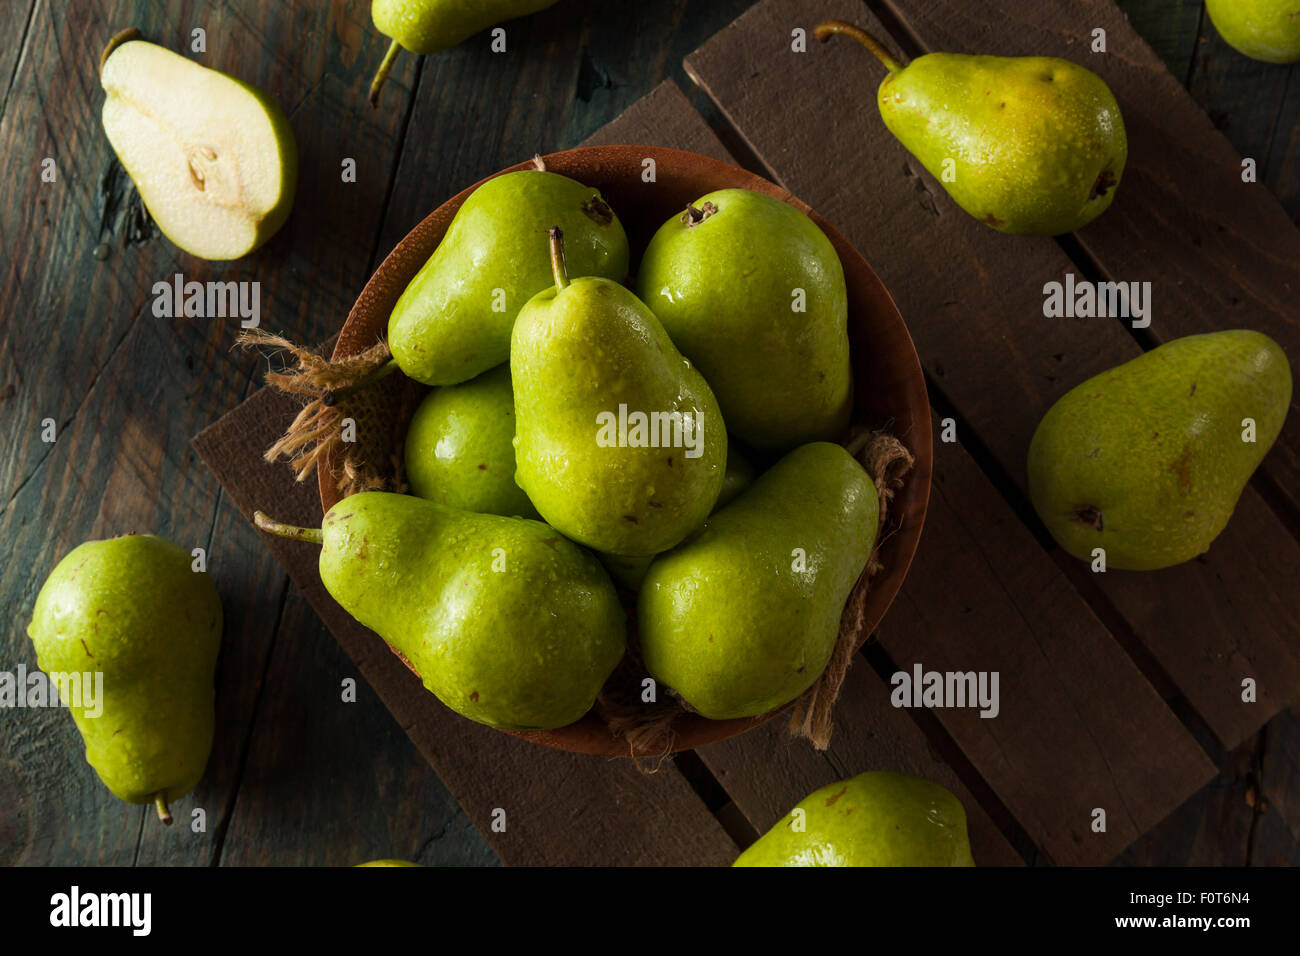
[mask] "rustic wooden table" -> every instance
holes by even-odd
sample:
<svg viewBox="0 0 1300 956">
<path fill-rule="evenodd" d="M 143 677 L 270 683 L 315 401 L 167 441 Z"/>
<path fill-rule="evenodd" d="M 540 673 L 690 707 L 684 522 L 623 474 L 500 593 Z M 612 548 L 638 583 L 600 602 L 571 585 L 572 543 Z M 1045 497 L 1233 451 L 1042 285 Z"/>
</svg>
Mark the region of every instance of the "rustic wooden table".
<svg viewBox="0 0 1300 956">
<path fill-rule="evenodd" d="M 0 202 L 4 320 L 0 325 L 1 535 L 7 558 L 0 570 L 0 670 L 36 664 L 25 630 L 36 593 L 54 563 L 80 540 L 146 530 L 207 548 L 227 612 L 227 639 L 218 675 L 219 734 L 206 779 L 191 802 L 207 811 L 209 826 L 198 838 L 154 826 L 147 811 L 114 801 L 84 763 L 72 720 L 57 711 L 0 711 L 0 864 L 344 864 L 393 855 L 432 864 L 494 865 L 498 857 L 190 447 L 191 437 L 256 391 L 265 363 L 232 348 L 235 322 L 157 319 L 151 312 L 152 283 L 175 274 L 261 281 L 264 326 L 310 343 L 331 337 L 380 258 L 426 213 L 465 185 L 521 158 L 581 143 L 666 79 L 674 79 L 738 160 L 751 165 L 762 150 L 762 117 L 748 119 L 708 49 L 684 73 L 682 60 L 752 7 L 755 0 L 652 0 L 626 5 L 570 0 L 509 29 L 509 53 L 496 56 L 475 40 L 435 57 L 402 59 L 377 111 L 365 105 L 363 89 L 387 42 L 372 29 L 364 0 L 307 3 L 15 0 L 0 5 L 1 148 L 12 188 Z M 285 106 L 303 157 L 297 207 L 284 231 L 248 260 L 225 265 L 199 263 L 138 224 L 131 185 L 117 164 L 99 125 L 98 53 L 109 35 L 133 23 L 155 41 L 180 50 L 198 26 L 207 32 L 201 61 L 258 84 Z M 1264 730 L 1242 729 L 1204 700 L 1159 687 L 1220 773 L 1123 851 L 1121 863 L 1300 864 L 1300 716 L 1282 700 Z M 1300 219 L 1300 71 L 1249 62 L 1220 41 L 1195 0 L 1119 0 L 1133 25 L 1281 201 L 1293 222 Z M 677 764 L 728 831 L 745 830 L 733 803 L 762 803 L 725 761 L 688 755 Z M 1031 811 L 979 758 L 980 747 L 951 725 L 947 729 L 998 791 L 977 796 L 1033 863 Z M 1194 613 L 1096 597 L 1072 574 L 1105 626 L 1122 638 L 1147 614 Z M 974 459 L 1014 499 L 998 439 L 983 433 Z M 575 805 L 572 842 L 618 840 Z M 965 493 L 984 480 L 958 462 L 944 480 Z M 943 381 L 936 405 L 952 398 L 973 419 L 961 381 Z M 358 677 L 357 703 L 339 707 L 340 680 Z M 1260 492 L 1284 515 L 1292 501 L 1269 484 Z M 351 157 L 357 181 L 340 189 L 340 168 Z M 1223 621 L 1243 613 L 1214 591 Z M 902 624 L 917 616 L 914 601 L 900 596 Z M 1032 831 L 1053 859 L 1071 856 Z M 48 157 L 58 172 L 53 183 L 39 175 Z M 945 535 L 942 510 L 926 534 Z M 945 378 L 942 365 L 926 363 L 932 381 Z M 843 102 L 842 110 L 870 110 L 870 103 Z M 1143 661 L 1139 639 L 1124 645 Z M 41 439 L 52 419 L 58 440 Z"/>
</svg>

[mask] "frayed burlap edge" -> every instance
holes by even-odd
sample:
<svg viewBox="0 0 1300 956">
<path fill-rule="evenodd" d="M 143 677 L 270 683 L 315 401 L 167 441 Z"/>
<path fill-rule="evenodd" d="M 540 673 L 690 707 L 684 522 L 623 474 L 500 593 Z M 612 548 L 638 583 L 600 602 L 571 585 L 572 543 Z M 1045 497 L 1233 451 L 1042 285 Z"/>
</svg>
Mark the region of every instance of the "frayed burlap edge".
<svg viewBox="0 0 1300 956">
<path fill-rule="evenodd" d="M 288 458 L 298 482 L 304 481 L 333 456 L 343 442 L 342 425 L 344 419 L 365 420 L 371 399 L 366 389 L 335 401 L 335 394 L 376 376 L 389 362 L 392 353 L 383 341 L 362 352 L 339 360 L 330 360 L 314 351 L 301 347 L 278 335 L 251 329 L 240 334 L 238 344 L 246 348 L 268 348 L 288 352 L 297 364 L 289 371 L 267 372 L 266 383 L 283 392 L 311 398 L 283 434 L 264 454 L 265 461 L 273 462 L 282 457 Z M 384 476 L 369 462 L 363 445 L 350 443 L 334 475 L 336 487 L 343 497 L 369 490 L 394 490 L 394 482 Z"/>
<path fill-rule="evenodd" d="M 793 703 L 789 728 L 792 735 L 809 740 L 818 751 L 828 748 L 833 728 L 833 710 L 864 625 L 864 612 L 870 579 L 884 568 L 879 558 L 880 547 L 897 529 L 886 530 L 890 503 L 914 463 L 914 456 L 898 439 L 884 431 L 862 433 L 848 443 L 848 449 L 861 462 L 877 488 L 879 510 L 877 539 L 866 565 L 852 591 L 842 613 L 838 637 L 831 658 L 819 679 Z M 605 692 L 597 699 L 597 711 L 615 736 L 621 736 L 627 744 L 630 758 L 641 772 L 656 773 L 671 754 L 676 741 L 675 720 L 693 709 L 670 689 L 666 698 L 648 708 L 639 701 L 620 701 Z M 639 648 L 630 648 L 626 665 L 639 666 Z"/>
<path fill-rule="evenodd" d="M 793 705 L 789 726 L 792 735 L 810 740 L 815 749 L 825 751 L 829 745 L 833 730 L 833 711 L 847 672 L 857 648 L 859 634 L 864 625 L 864 611 L 870 579 L 884 568 L 878 556 L 882 544 L 893 532 L 885 531 L 890 502 L 914 463 L 914 456 L 898 439 L 884 432 L 872 433 L 856 456 L 874 480 L 879 498 L 878 535 L 866 567 L 858 579 L 842 614 L 838 639 L 827 666 L 817 681 Z"/>
</svg>

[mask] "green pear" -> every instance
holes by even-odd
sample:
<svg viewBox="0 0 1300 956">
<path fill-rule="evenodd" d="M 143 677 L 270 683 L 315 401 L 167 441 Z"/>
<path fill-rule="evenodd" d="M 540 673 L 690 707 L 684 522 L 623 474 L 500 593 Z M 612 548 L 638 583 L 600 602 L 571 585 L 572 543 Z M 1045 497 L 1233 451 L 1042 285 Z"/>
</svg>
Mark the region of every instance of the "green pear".
<svg viewBox="0 0 1300 956">
<path fill-rule="evenodd" d="M 434 389 L 421 401 L 410 422 L 405 439 L 405 468 L 411 493 L 450 507 L 466 511 L 535 518 L 539 516 L 529 500 L 515 482 L 514 419 L 513 393 L 508 365 L 503 365 L 463 384 Z"/>
<path fill-rule="evenodd" d="M 947 789 L 922 777 L 886 772 L 868 772 L 814 791 L 738 857 L 733 866 L 741 867 L 974 867 L 970 848 L 965 811 L 960 801 Z"/>
<path fill-rule="evenodd" d="M 1300 0 L 1206 0 L 1206 10 L 1219 33 L 1228 44 L 1248 57 L 1275 64 L 1287 64 L 1300 61 Z"/>
<path fill-rule="evenodd" d="M 638 293 L 665 327 L 677 347 L 695 364 L 713 389 L 731 432 L 758 450 L 780 453 L 808 441 L 837 439 L 850 421 L 852 385 L 847 328 L 847 293 L 842 266 L 831 242 L 809 217 L 793 206 L 762 194 L 741 189 L 724 189 L 701 197 L 658 230 L 646 250 L 638 274 Z"/>
<path fill-rule="evenodd" d="M 498 176 L 481 185 L 461 206 L 438 247 L 400 297 L 388 321 L 388 342 L 397 365 L 408 376 L 429 386 L 461 383 L 508 361 L 512 326 L 526 301 L 552 284 L 552 271 L 546 245 L 547 228 L 558 222 L 568 239 L 569 270 L 576 276 L 602 276 L 619 282 L 627 276 L 629 251 L 625 230 L 598 191 L 562 175 L 538 170 L 524 170 Z"/>
<path fill-rule="evenodd" d="M 250 253 L 273 235 L 289 216 L 296 188 L 298 159 L 294 135 L 282 110 L 260 90 L 137 37 L 140 31 L 131 29 L 112 38 L 101 60 L 100 81 L 107 95 L 102 114 L 103 127 L 116 154 L 136 186 L 150 214 L 166 237 L 186 252 L 207 260 L 232 260 Z"/>
<path fill-rule="evenodd" d="M 39 665 L 48 675 L 102 673 L 102 700 L 90 709 L 85 698 L 66 700 L 85 743 L 86 759 L 112 793 L 130 803 L 155 805 L 164 823 L 172 823 L 168 804 L 191 791 L 201 779 L 210 753 L 214 731 L 214 671 L 223 628 L 220 598 L 207 573 L 193 571 L 191 555 L 166 539 L 150 535 L 126 535 L 106 540 L 86 542 L 74 549 L 54 568 L 37 597 L 28 631 L 36 650 Z"/>
<path fill-rule="evenodd" d="M 511 343 L 511 366 L 515 390 L 517 482 L 547 522 L 568 537 L 600 552 L 632 556 L 653 554 L 671 547 L 700 525 L 714 505 L 725 478 L 727 434 L 716 400 L 704 379 L 677 350 L 656 317 L 630 291 L 607 278 L 593 277 L 568 278 L 560 228 L 551 228 L 551 249 L 555 285 L 532 298 L 519 313 Z"/>
<path fill-rule="evenodd" d="M 558 0 L 372 0 L 371 15 L 376 28 L 393 41 L 370 87 L 369 100 L 372 106 L 376 106 L 382 88 L 397 56 L 402 49 L 421 55 L 433 53 L 457 45 L 472 35 L 503 21 L 518 18 L 553 6 Z"/>
<path fill-rule="evenodd" d="M 712 720 L 745 717 L 769 712 L 796 698 L 815 682 L 828 662 L 837 639 L 842 610 L 871 553 L 877 533 L 878 495 L 871 477 L 842 446 L 814 442 L 788 453 L 729 505 L 709 517 L 702 530 L 652 563 L 639 592 L 638 613 L 641 650 L 649 674 L 677 692 L 695 711 Z"/>
<path fill-rule="evenodd" d="M 358 864 L 355 867 L 412 867 L 421 868 L 424 865 L 408 861 L 395 859 L 381 859 Z"/>
<path fill-rule="evenodd" d="M 549 729 L 569 724 L 584 715 L 625 650 L 626 620 L 612 585 L 596 559 L 542 523 L 526 519 L 464 512 L 408 495 L 369 491 L 345 498 L 324 516 L 321 530 L 281 526 L 258 511 L 257 526 L 272 533 L 321 544 L 319 570 L 326 589 L 353 618 L 379 635 L 406 659 L 428 689 L 450 708 L 473 720 L 502 729 Z"/>
<path fill-rule="evenodd" d="M 724 507 L 753 482 L 755 470 L 746 456 L 733 443 L 728 446 L 726 467 L 722 487 L 714 506 L 714 512 Z M 634 593 L 638 591 L 655 556 L 650 554 L 633 556 L 609 554 L 597 555 L 613 580 L 627 590 Z"/>
<path fill-rule="evenodd" d="M 871 50 L 890 71 L 878 89 L 878 106 L 886 126 L 969 214 L 999 231 L 1010 234 L 1052 236 L 1080 229 L 1110 207 L 1127 160 L 1127 140 L 1121 112 L 1110 89 L 1096 74 L 1072 62 L 1050 57 L 1000 57 L 931 52 L 902 67 L 871 35 L 843 21 L 827 21 L 814 30 L 822 41 L 838 33 L 853 37 Z"/>
<path fill-rule="evenodd" d="M 1290 367 L 1281 348 L 1267 336 L 1250 330 L 1231 330 L 1176 339 L 1084 382 L 1061 397 L 1045 414 L 1030 443 L 1027 469 L 1031 502 L 1053 536 L 1065 551 L 1091 563 L 1096 548 L 1104 549 L 1107 567 L 1132 570 L 1155 570 L 1185 562 L 1205 552 L 1227 523 L 1246 484 L 1280 432 L 1289 406 L 1292 388 Z"/>
</svg>

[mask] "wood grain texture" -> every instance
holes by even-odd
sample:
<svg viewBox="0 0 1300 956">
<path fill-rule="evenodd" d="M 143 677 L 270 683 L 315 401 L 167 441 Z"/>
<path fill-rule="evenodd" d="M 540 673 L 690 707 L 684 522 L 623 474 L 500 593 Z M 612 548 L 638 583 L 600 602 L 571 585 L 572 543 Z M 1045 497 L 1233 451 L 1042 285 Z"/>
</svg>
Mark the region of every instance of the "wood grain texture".
<svg viewBox="0 0 1300 956">
<path fill-rule="evenodd" d="M 423 756 L 417 751 L 299 591 L 290 588 L 258 705 L 245 771 L 240 780 L 238 812 L 232 815 L 222 843 L 221 865 L 350 866 L 373 859 L 400 858 L 428 865 L 497 865 L 496 856 Z M 344 702 L 343 680 L 354 681 L 356 702 Z M 311 828 L 301 826 L 302 819 L 315 821 Z"/>
<path fill-rule="evenodd" d="M 939 443 L 927 531 L 900 601 L 878 631 L 880 644 L 900 670 L 987 671 L 999 673 L 1001 708 L 996 718 L 983 718 L 976 709 L 937 710 L 934 714 L 1048 859 L 1058 863 L 1093 865 L 1107 862 L 1214 777 L 1214 765 L 964 452 L 956 447 Z M 1093 833 L 1093 812 L 1099 807 L 1107 813 L 1107 830 Z"/>
<path fill-rule="evenodd" d="M 0 571 L 0 600 L 10 627 L 0 637 L 0 662 L 35 664 L 24 630 L 36 592 L 57 560 L 80 541 L 131 531 L 155 531 L 189 548 L 203 546 L 225 607 L 226 629 L 218 675 L 218 733 L 207 775 L 198 790 L 178 804 L 181 820 L 196 805 L 207 810 L 209 827 L 203 836 L 150 825 L 151 810 L 119 805 L 84 763 L 79 739 L 69 716 L 52 710 L 0 720 L 0 751 L 22 770 L 4 785 L 16 789 L 25 837 L 2 852 L 29 863 L 209 863 L 215 859 L 220 826 L 235 806 L 239 773 L 284 591 L 284 576 L 247 526 L 222 500 L 219 484 L 188 447 L 190 436 L 248 394 L 259 374 L 259 361 L 232 350 L 237 319 L 157 319 L 152 312 L 152 284 L 182 272 L 188 280 L 260 281 L 263 323 L 299 335 L 323 335 L 347 311 L 353 287 L 363 281 L 378 222 L 378 205 L 365 201 L 366 182 L 340 183 L 341 143 L 366 141 L 376 157 L 396 150 L 396 132 L 371 113 L 351 110 L 341 64 L 366 27 L 367 11 L 335 7 L 117 3 L 37 5 L 0 129 L 1 148 L 16 167 L 35 171 L 44 155 L 57 160 L 58 181 L 42 184 L 37 175 L 18 177 L 0 207 L 0 235 L 22 238 L 22 255 L 5 255 L 0 271 L 4 301 L 21 306 L 0 328 L 0 423 L 9 439 L 0 450 L 0 531 L 10 559 Z M 180 48 L 195 25 L 207 30 L 207 52 L 195 58 L 261 86 L 287 110 L 303 156 L 298 204 L 282 232 L 254 255 L 233 264 L 204 263 L 132 220 L 141 206 L 102 133 L 97 65 L 101 46 L 112 33 L 133 22 L 158 43 Z M 278 45 L 285 36 L 314 39 L 292 57 Z M 41 442 L 41 421 L 55 420 L 57 441 Z M 101 242 L 109 255 L 101 261 L 91 254 Z"/>
<path fill-rule="evenodd" d="M 790 30 L 831 17 L 856 20 L 884 32 L 856 0 L 765 0 L 687 59 L 687 68 L 783 184 L 839 226 L 873 265 L 900 306 L 935 388 L 954 404 L 973 431 L 961 437 L 986 449 L 1003 491 L 1036 528 L 1025 494 L 1024 455 L 1034 428 L 1052 402 L 1080 380 L 1141 353 L 1133 338 L 1113 320 L 1045 320 L 1042 315 L 1042 285 L 1076 269 L 1055 241 L 997 235 L 954 206 L 936 181 L 887 133 L 874 109 L 845 109 L 844 103 L 872 103 L 879 74 L 869 53 L 848 42 L 813 44 L 805 55 L 790 52 Z M 1300 666 L 1294 636 L 1300 632 L 1300 613 L 1293 596 L 1300 588 L 1300 546 L 1249 487 L 1232 522 L 1205 557 L 1172 570 L 1146 575 L 1106 573 L 1093 582 L 1223 742 L 1235 746 L 1287 704 L 1300 686 Z M 1240 680 L 1251 675 L 1269 685 L 1255 705 L 1240 702 Z M 774 110 L 773 102 L 798 104 L 796 109 Z"/>
<path fill-rule="evenodd" d="M 850 668 L 835 711 L 834 732 L 829 750 L 820 752 L 789 734 L 786 720 L 774 720 L 742 736 L 701 748 L 698 753 L 759 834 L 766 832 L 807 795 L 822 786 L 874 769 L 924 776 L 950 789 L 965 806 L 973 856 L 979 866 L 1020 866 L 1024 861 L 951 767 L 932 748 L 921 731 L 907 715 L 888 704 L 888 689 L 865 661 L 858 658 Z"/>
<path fill-rule="evenodd" d="M 1252 858 L 1261 816 L 1258 794 L 1262 740 L 1256 737 L 1223 756 L 1219 776 L 1157 826 L 1137 841 L 1114 861 L 1116 866 L 1245 866 L 1257 861 Z M 1273 838 L 1267 841 L 1271 853 L 1288 852 L 1296 847 L 1291 841 Z"/>
<path fill-rule="evenodd" d="M 1127 17 L 1134 30 L 1143 37 L 1175 77 L 1184 80 L 1189 76 L 1202 30 L 1204 7 L 1203 0 L 1116 0 L 1116 5 Z"/>
<path fill-rule="evenodd" d="M 1036 3 L 1001 0 L 885 0 L 926 51 L 1015 55 L 1055 55 L 1079 62 L 1096 72 L 1111 86 L 1125 118 L 1130 153 L 1122 184 L 1109 211 L 1076 235 L 1109 279 L 1153 282 L 1153 318 L 1149 333 L 1159 340 L 1244 326 L 1272 335 L 1295 363 L 1300 360 L 1300 232 L 1264 183 L 1243 183 L 1241 156 L 1114 6 L 1082 0 L 1048 0 Z M 1296 394 L 1285 429 L 1259 471 L 1289 503 L 1288 516 L 1300 528 L 1300 396 Z M 1259 72 L 1248 58 L 1215 58 L 1227 75 L 1249 77 L 1250 91 L 1275 123 L 1294 69 Z M 1106 30 L 1107 53 L 1090 53 L 1091 30 Z"/>
<path fill-rule="evenodd" d="M 1206 14 L 1187 74 L 1188 85 L 1190 93 L 1241 156 L 1254 158 L 1259 165 L 1260 179 L 1280 200 L 1294 222 L 1300 223 L 1300 84 L 1295 68 L 1257 62 L 1232 49 L 1221 37 Z"/>
</svg>

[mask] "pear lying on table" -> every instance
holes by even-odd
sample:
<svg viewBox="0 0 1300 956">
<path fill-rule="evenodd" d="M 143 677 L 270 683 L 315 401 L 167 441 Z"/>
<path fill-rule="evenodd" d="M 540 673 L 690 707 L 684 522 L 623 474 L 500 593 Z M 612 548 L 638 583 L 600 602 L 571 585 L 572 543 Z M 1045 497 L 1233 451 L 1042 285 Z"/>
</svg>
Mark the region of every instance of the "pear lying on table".
<svg viewBox="0 0 1300 956">
<path fill-rule="evenodd" d="M 730 432 L 756 449 L 778 454 L 810 441 L 838 439 L 848 424 L 852 405 L 852 384 L 847 327 L 847 292 L 842 265 L 830 240 L 808 216 L 786 202 L 746 189 L 723 189 L 702 196 L 659 228 L 646 250 L 638 272 L 637 292 L 659 319 L 677 347 L 698 367 L 716 396 Z"/>
<path fill-rule="evenodd" d="M 1086 68 L 1060 58 L 975 56 L 940 52 L 920 56 L 905 67 L 896 61 L 874 37 L 844 21 L 827 21 L 814 30 L 823 42 L 837 33 L 852 37 L 868 48 L 890 71 L 878 89 L 877 103 L 885 125 L 969 214 L 995 229 L 1010 234 L 1053 236 L 1077 230 L 1100 215 L 1113 201 L 1127 160 L 1127 138 L 1120 109 L 1106 83 Z"/>
<path fill-rule="evenodd" d="M 380 93 L 395 60 L 402 49 L 421 55 L 433 53 L 457 45 L 472 35 L 497 23 L 534 13 L 554 5 L 559 0 L 373 0 L 371 7 L 372 20 L 379 31 L 393 40 L 370 87 L 369 100 L 372 106 L 377 106 Z"/>
<path fill-rule="evenodd" d="M 508 365 L 504 365 L 462 384 L 434 389 L 424 398 L 412 416 L 405 439 L 404 454 L 407 480 L 412 494 L 464 511 L 535 518 L 539 516 L 527 497 L 515 482 L 514 419 L 513 393 Z"/>
<path fill-rule="evenodd" d="M 570 723 L 584 715 L 625 650 L 626 620 L 612 585 L 596 559 L 541 522 L 460 511 L 407 495 L 368 491 L 345 498 L 324 516 L 321 529 L 294 528 L 255 514 L 258 527 L 273 534 L 320 544 L 320 575 L 327 590 L 354 619 L 377 633 L 408 661 L 428 689 L 447 706 L 470 719 L 501 729 L 550 729 Z"/>
<path fill-rule="evenodd" d="M 423 864 L 397 859 L 380 859 L 355 865 L 361 868 L 372 867 L 408 867 L 423 868 Z"/>
<path fill-rule="evenodd" d="M 222 631 L 221 601 L 207 573 L 193 571 L 191 555 L 166 539 L 150 535 L 126 535 L 106 540 L 87 542 L 72 550 L 54 569 L 38 594 L 28 632 L 45 673 L 81 675 L 80 700 L 65 700 L 85 743 L 87 760 L 114 795 L 130 803 L 154 804 L 163 823 L 173 822 L 167 805 L 192 790 L 203 776 L 214 736 L 214 673 Z M 89 708 L 84 675 L 102 673 L 102 698 Z"/>
<path fill-rule="evenodd" d="M 110 41 L 101 61 L 100 80 L 107 95 L 101 116 L 108 139 L 162 233 L 183 250 L 208 260 L 231 260 L 247 255 L 271 237 L 288 217 L 295 194 L 298 158 L 294 136 L 284 113 L 261 90 L 139 38 L 139 31 L 127 30 Z"/>
<path fill-rule="evenodd" d="M 924 778 L 889 772 L 869 772 L 820 788 L 798 804 L 787 816 L 742 853 L 733 865 L 739 867 L 974 867 L 969 843 L 965 812 L 959 800 L 949 790 Z"/>
<path fill-rule="evenodd" d="M 554 286 L 538 294 L 520 311 L 511 340 L 511 364 L 515 393 L 517 482 L 547 522 L 570 538 L 600 552 L 631 556 L 655 554 L 672 546 L 701 524 L 715 504 L 725 478 L 727 431 L 713 393 L 698 371 L 679 353 L 655 315 L 625 287 L 601 277 L 568 277 L 561 229 L 550 230 Z"/>
<path fill-rule="evenodd" d="M 1300 4 L 1293 0 L 1206 0 L 1206 10 L 1219 33 L 1228 44 L 1245 55 L 1254 59 L 1275 64 L 1287 64 L 1300 61 Z"/>
<path fill-rule="evenodd" d="M 653 561 L 639 591 L 638 614 L 641 651 L 648 673 L 675 691 L 698 713 L 711 719 L 747 717 L 772 711 L 797 697 L 817 680 L 829 661 L 837 639 L 842 610 L 873 549 L 878 525 L 878 492 L 864 469 L 842 446 L 814 442 L 788 453 L 726 507 L 710 516 L 700 531 Z"/>
<path fill-rule="evenodd" d="M 1028 451 L 1029 493 L 1035 509 L 1064 551 L 1090 562 L 1095 548 L 1104 549 L 1107 568 L 1152 571 L 1185 562 L 1205 552 L 1227 523 L 1246 484 L 1280 432 L 1291 401 L 1292 379 L 1286 356 L 1272 339 L 1251 330 L 1231 330 L 1176 339 L 1084 382 L 1058 399 L 1038 425 Z"/>
</svg>

